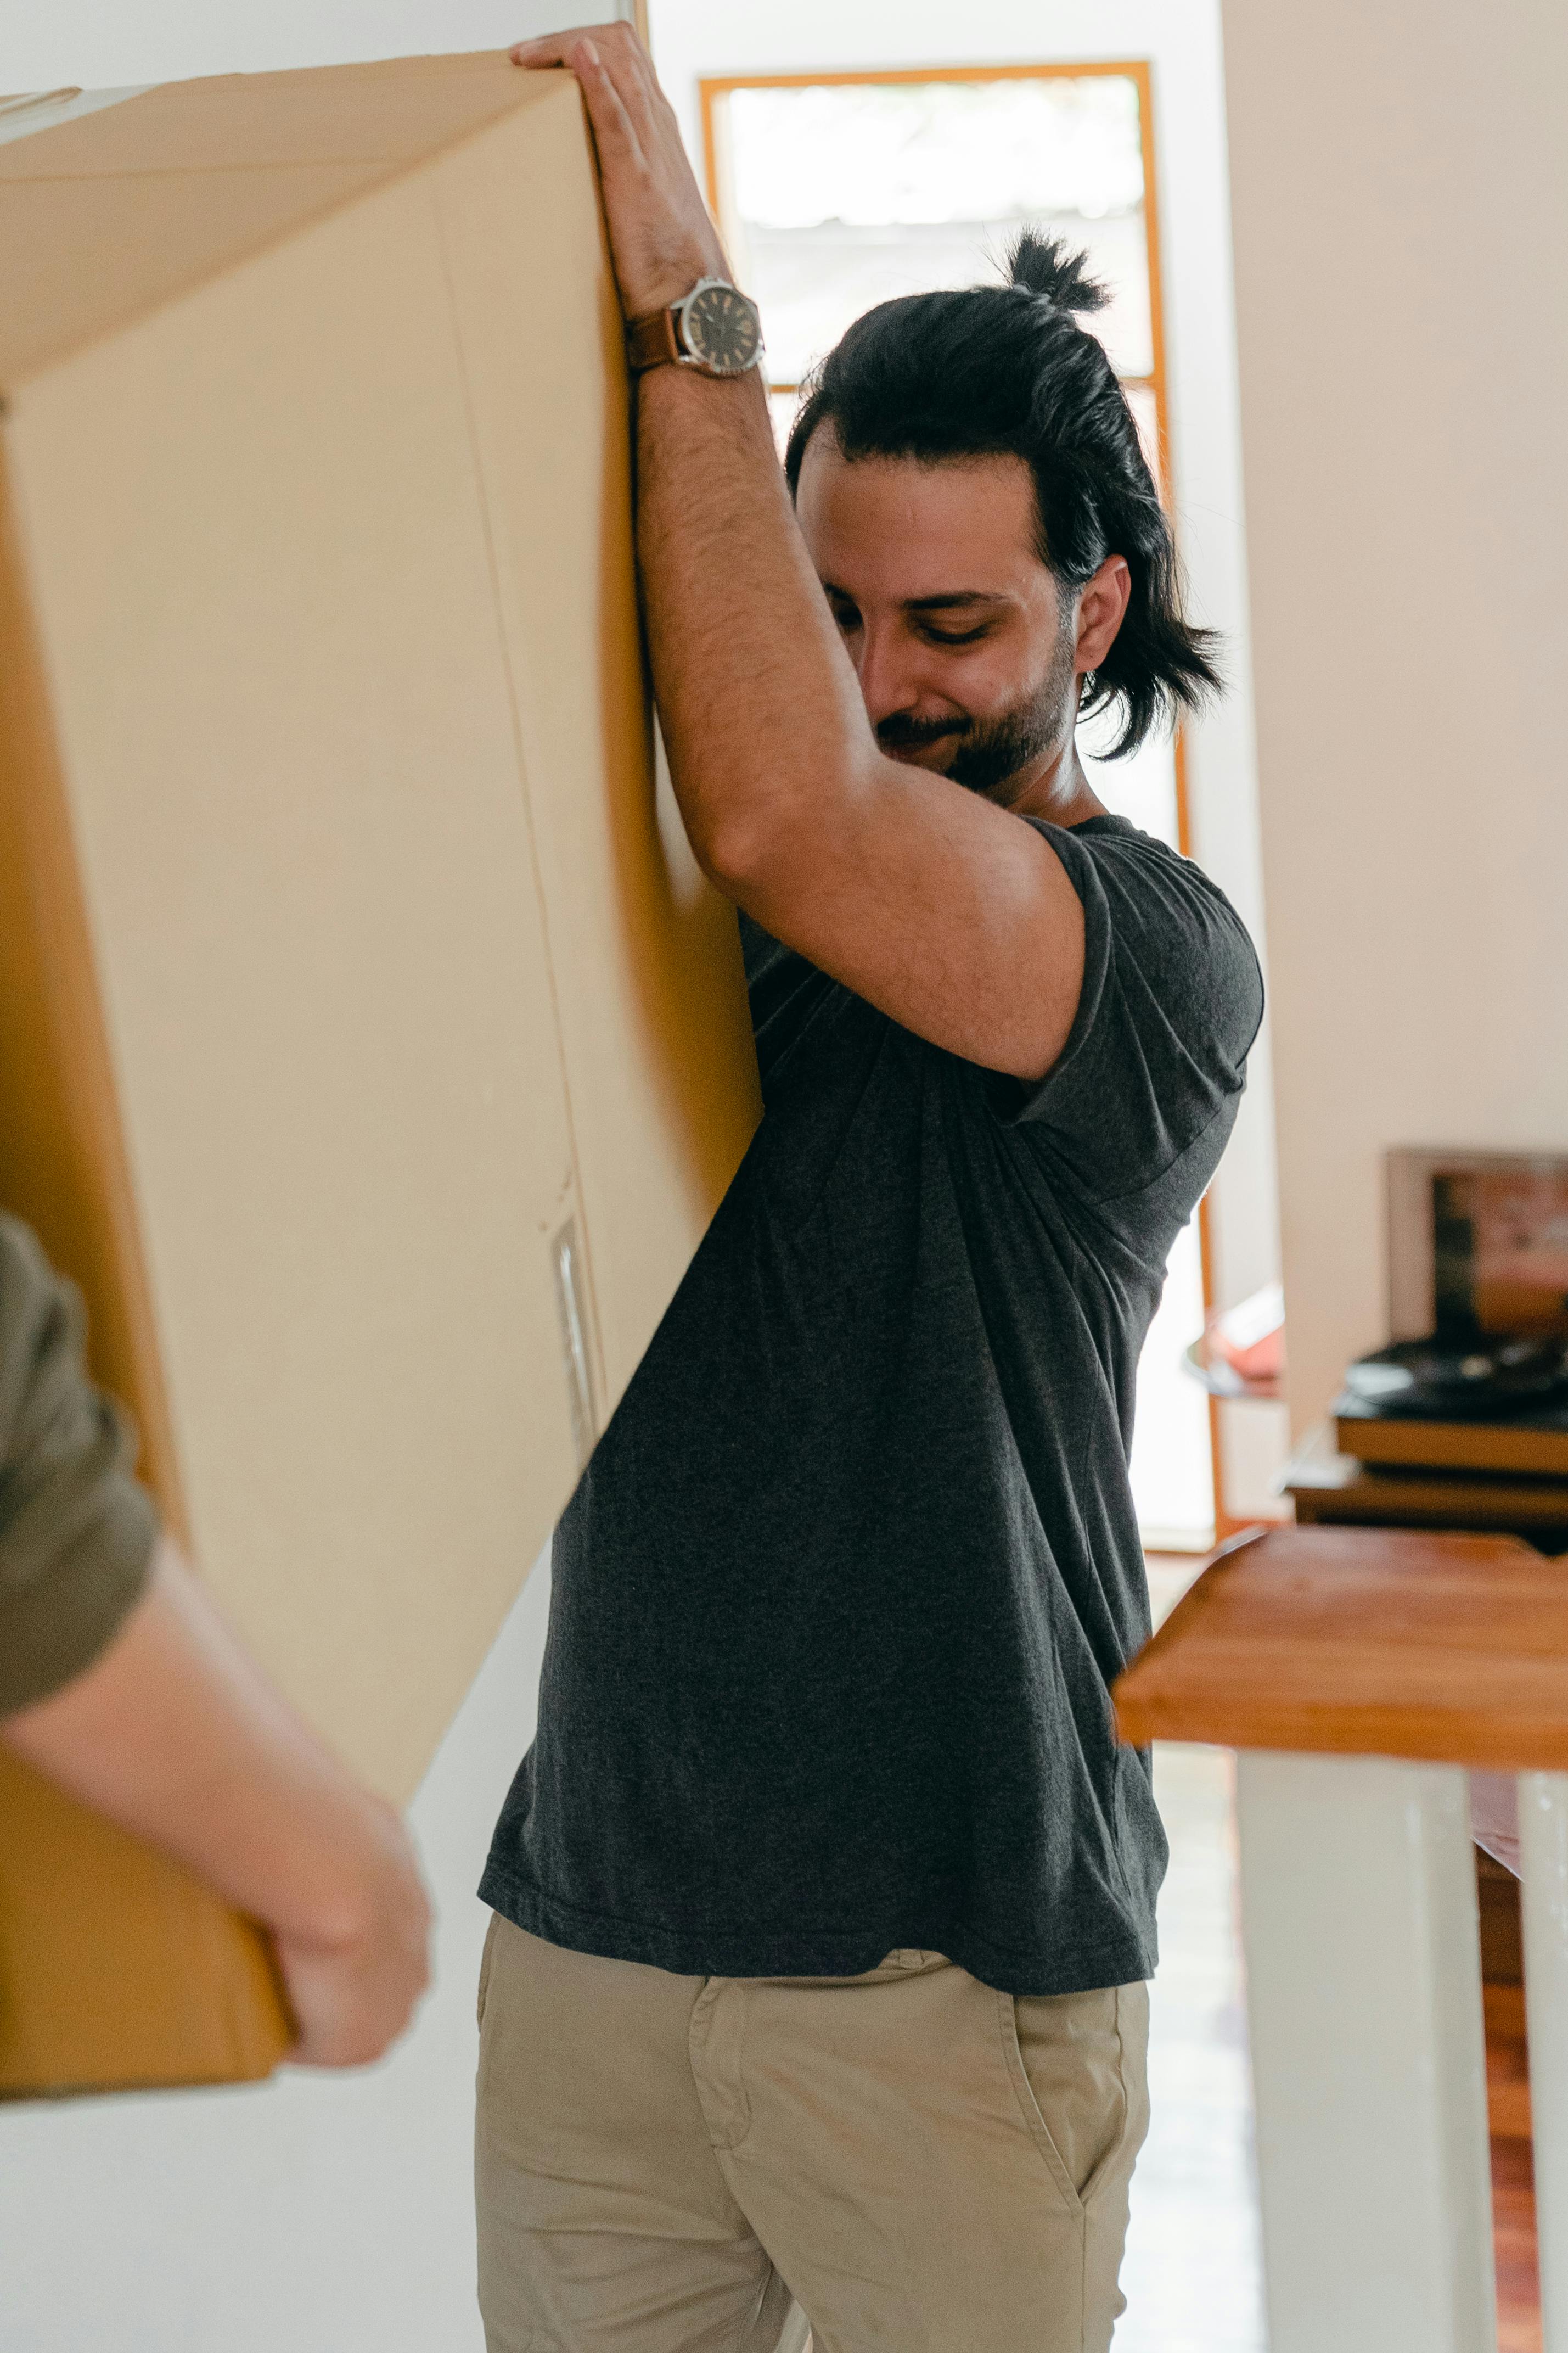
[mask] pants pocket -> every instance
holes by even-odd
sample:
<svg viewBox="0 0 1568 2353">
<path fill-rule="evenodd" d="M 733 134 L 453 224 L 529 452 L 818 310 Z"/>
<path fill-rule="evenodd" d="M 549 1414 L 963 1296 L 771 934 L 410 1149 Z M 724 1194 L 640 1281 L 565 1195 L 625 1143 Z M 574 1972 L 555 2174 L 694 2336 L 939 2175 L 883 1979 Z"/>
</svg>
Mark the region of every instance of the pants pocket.
<svg viewBox="0 0 1568 2353">
<path fill-rule="evenodd" d="M 998 1997 L 1005 2056 L 1021 2115 L 1061 2195 L 1072 2211 L 1082 2211 L 1101 2185 L 1141 2145 L 1147 2120 L 1146 2084 L 1147 1989 L 1140 1985 L 1060 1997 Z"/>
<path fill-rule="evenodd" d="M 482 2031 L 493 1950 L 500 1924 L 500 1915 L 492 1912 L 483 1946 L 477 1989 L 476 2010 L 477 2023 Z"/>
</svg>

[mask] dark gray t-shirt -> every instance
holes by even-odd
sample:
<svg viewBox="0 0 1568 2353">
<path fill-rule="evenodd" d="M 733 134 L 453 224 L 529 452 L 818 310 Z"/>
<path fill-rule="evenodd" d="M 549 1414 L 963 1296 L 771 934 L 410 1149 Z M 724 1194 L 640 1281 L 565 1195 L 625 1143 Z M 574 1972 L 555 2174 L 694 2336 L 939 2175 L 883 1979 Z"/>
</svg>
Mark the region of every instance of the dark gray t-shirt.
<svg viewBox="0 0 1568 2353">
<path fill-rule="evenodd" d="M 1044 830 L 1085 903 L 1087 972 L 1069 1041 L 1043 1082 L 1026 1088 L 924 1042 L 751 925 L 742 924 L 766 1113 L 750 1151 L 558 1527 L 538 1736 L 501 1811 L 480 1893 L 513 1922 L 558 1946 L 696 1975 L 845 1975 L 870 1969 L 893 1947 L 933 1948 L 1004 1991 L 1053 1995 L 1148 1976 L 1165 1847 L 1145 1757 L 1117 1746 L 1107 1686 L 1150 1631 L 1146 1582 L 1127 1471 L 1137 1363 L 1173 1242 L 1211 1176 L 1232 1125 L 1263 1000 L 1256 957 L 1234 910 L 1197 868 L 1119 818 Z"/>
</svg>

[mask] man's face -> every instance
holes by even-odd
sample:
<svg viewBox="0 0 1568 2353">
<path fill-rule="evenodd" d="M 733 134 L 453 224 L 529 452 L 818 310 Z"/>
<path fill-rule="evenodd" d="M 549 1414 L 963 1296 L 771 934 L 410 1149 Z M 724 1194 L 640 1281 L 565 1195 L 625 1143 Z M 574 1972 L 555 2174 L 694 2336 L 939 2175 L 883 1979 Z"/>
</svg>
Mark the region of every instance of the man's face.
<svg viewBox="0 0 1568 2353">
<path fill-rule="evenodd" d="M 1006 802 L 1008 783 L 1061 751 L 1070 740 L 1077 705 L 1074 601 L 1062 597 L 1036 545 L 1037 511 L 1033 478 L 1024 460 L 1010 455 L 921 463 L 907 459 L 845 459 L 829 427 L 817 429 L 807 447 L 798 480 L 797 512 L 802 532 L 858 674 L 865 705 L 882 749 L 892 757 L 946 775 L 978 792 Z"/>
</svg>

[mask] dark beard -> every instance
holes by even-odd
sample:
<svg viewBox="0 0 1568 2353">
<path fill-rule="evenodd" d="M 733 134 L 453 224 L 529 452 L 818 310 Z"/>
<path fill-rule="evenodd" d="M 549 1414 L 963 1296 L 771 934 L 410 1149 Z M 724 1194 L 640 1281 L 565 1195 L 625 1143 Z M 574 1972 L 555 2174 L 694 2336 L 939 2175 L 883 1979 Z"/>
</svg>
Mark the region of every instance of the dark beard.
<svg viewBox="0 0 1568 2353">
<path fill-rule="evenodd" d="M 916 720 L 900 713 L 890 714 L 876 730 L 881 748 L 889 753 L 951 739 L 956 748 L 942 773 L 970 790 L 989 797 L 1060 739 L 1070 708 L 1075 681 L 1075 636 L 1067 626 L 1060 630 L 1045 679 L 1019 703 L 990 721 Z"/>
</svg>

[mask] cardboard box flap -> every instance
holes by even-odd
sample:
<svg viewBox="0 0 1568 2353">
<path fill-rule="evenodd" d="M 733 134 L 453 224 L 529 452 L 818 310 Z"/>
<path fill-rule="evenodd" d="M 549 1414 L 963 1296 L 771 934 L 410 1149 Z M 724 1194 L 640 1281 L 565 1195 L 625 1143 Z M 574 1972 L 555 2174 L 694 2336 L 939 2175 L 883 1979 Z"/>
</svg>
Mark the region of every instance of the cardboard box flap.
<svg viewBox="0 0 1568 2353">
<path fill-rule="evenodd" d="M 230 75 L 153 86 L 114 107 L 47 128 L 0 149 L 0 181 L 120 176 L 147 172 L 216 171 L 278 164 L 415 161 L 435 153 L 529 100 L 541 85 L 511 65 L 503 51 L 468 56 L 309 70 Z"/>
<path fill-rule="evenodd" d="M 561 77 L 522 74 L 500 53 L 310 71 L 231 76 L 163 86 L 0 145 L 0 276 L 8 295 L 0 321 L 0 386 L 11 389 L 70 352 L 165 303 L 338 206 L 512 112 L 553 96 Z"/>
</svg>

